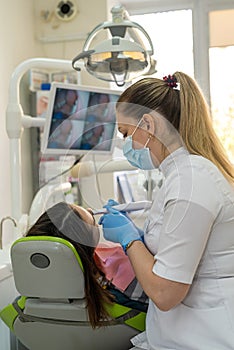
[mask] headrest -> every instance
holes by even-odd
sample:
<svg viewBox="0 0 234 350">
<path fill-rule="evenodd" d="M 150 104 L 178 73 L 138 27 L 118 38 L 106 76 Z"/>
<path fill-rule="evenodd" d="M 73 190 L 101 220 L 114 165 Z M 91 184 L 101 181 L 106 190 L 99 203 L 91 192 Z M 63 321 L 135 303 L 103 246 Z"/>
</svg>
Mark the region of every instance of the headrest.
<svg viewBox="0 0 234 350">
<path fill-rule="evenodd" d="M 58 299 L 76 299 L 85 297 L 83 267 L 79 256 L 73 245 L 69 242 L 61 238 L 44 236 L 32 236 L 21 238 L 14 242 L 11 248 L 11 258 L 14 277 L 16 288 L 20 294 L 29 297 L 34 297 Z"/>
</svg>

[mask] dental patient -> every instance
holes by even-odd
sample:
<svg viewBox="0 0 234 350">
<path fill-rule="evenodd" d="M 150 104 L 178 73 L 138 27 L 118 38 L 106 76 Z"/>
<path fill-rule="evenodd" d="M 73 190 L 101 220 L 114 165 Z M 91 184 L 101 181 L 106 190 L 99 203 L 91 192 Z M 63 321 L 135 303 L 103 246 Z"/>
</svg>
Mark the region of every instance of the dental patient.
<svg viewBox="0 0 234 350">
<path fill-rule="evenodd" d="M 102 320 L 108 319 L 109 315 L 104 305 L 115 302 L 137 310 L 146 312 L 148 305 L 148 299 L 141 288 L 136 279 L 130 263 L 127 256 L 123 252 L 122 248 L 118 244 L 106 243 L 99 243 L 100 237 L 100 232 L 91 211 L 87 210 L 80 206 L 59 202 L 42 214 L 33 226 L 29 230 L 25 236 L 50 236 L 59 237 L 67 240 L 72 243 L 79 255 L 84 268 L 85 288 L 85 294 L 87 302 L 87 309 L 91 325 L 93 328 L 102 326 Z"/>
</svg>

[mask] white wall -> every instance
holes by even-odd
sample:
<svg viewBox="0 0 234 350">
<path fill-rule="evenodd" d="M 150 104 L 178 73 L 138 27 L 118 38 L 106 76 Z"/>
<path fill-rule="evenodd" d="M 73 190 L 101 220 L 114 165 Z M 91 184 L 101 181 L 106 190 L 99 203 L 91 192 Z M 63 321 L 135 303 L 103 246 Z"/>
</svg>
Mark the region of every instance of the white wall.
<svg viewBox="0 0 234 350">
<path fill-rule="evenodd" d="M 55 6 L 60 1 L 48 0 L 34 0 L 35 8 L 35 19 L 36 37 L 42 44 L 42 51 L 43 57 L 48 57 L 64 59 L 71 59 L 78 55 L 82 50 L 84 41 L 93 28 L 104 21 L 106 21 L 109 14 L 109 10 L 107 6 L 107 0 L 100 0 L 96 1 L 90 0 L 73 0 L 73 2 L 77 4 L 78 12 L 76 16 L 71 21 L 65 22 L 58 20 L 54 14 Z M 82 77 L 82 82 L 88 85 L 107 85 L 86 73 Z M 48 11 L 49 15 L 49 19 L 45 21 L 42 15 L 43 11 Z"/>
<path fill-rule="evenodd" d="M 1 9 L 0 14 L 0 42 L 1 46 L 0 65 L 0 119 L 0 157 L 1 161 L 0 184 L 0 219 L 4 216 L 11 214 L 10 205 L 10 182 L 9 178 L 10 174 L 9 163 L 9 144 L 5 129 L 5 113 L 8 97 L 8 88 L 11 74 L 16 66 L 22 61 L 28 58 L 38 56 L 40 53 L 40 48 L 34 39 L 34 35 L 33 2 L 30 0 L 8 0 Z"/>
</svg>

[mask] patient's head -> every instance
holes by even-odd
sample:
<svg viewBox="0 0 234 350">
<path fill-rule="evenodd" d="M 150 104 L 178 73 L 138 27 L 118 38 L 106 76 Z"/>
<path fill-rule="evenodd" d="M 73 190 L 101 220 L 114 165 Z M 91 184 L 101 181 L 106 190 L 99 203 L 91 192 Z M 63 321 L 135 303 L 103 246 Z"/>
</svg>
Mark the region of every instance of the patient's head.
<svg viewBox="0 0 234 350">
<path fill-rule="evenodd" d="M 99 241 L 100 235 L 98 227 L 95 223 L 94 218 L 90 211 L 87 210 L 80 206 L 69 204 L 64 202 L 60 202 L 47 210 L 41 215 L 37 221 L 30 229 L 27 234 L 28 236 L 33 235 L 42 235 L 59 237 L 70 240 L 74 245 L 80 245 L 95 248 Z"/>
<path fill-rule="evenodd" d="M 27 231 L 27 236 L 50 236 L 59 237 L 67 240 L 73 244 L 79 255 L 84 268 L 85 292 L 87 303 L 87 308 L 91 325 L 94 328 L 102 325 L 102 320 L 105 320 L 109 316 L 103 303 L 109 303 L 113 301 L 113 299 L 109 293 L 101 287 L 103 286 L 97 281 L 101 279 L 105 280 L 105 276 L 98 268 L 94 260 L 94 251 L 99 241 L 100 236 L 98 227 L 91 212 L 79 206 L 68 204 L 64 202 L 60 202 L 52 207 L 42 214 L 33 226 Z"/>
</svg>

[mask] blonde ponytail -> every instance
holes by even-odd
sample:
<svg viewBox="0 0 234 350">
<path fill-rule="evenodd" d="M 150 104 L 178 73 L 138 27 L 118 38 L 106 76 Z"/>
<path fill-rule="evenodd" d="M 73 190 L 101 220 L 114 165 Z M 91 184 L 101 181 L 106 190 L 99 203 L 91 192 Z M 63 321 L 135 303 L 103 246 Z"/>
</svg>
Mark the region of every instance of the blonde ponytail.
<svg viewBox="0 0 234 350">
<path fill-rule="evenodd" d="M 187 75 L 177 71 L 174 75 L 180 84 L 180 100 L 181 108 L 179 132 L 187 148 L 190 153 L 200 155 L 208 159 L 213 162 L 230 182 L 234 182 L 234 170 L 218 137 L 213 128 L 211 114 L 207 103 L 197 83 Z"/>
</svg>

